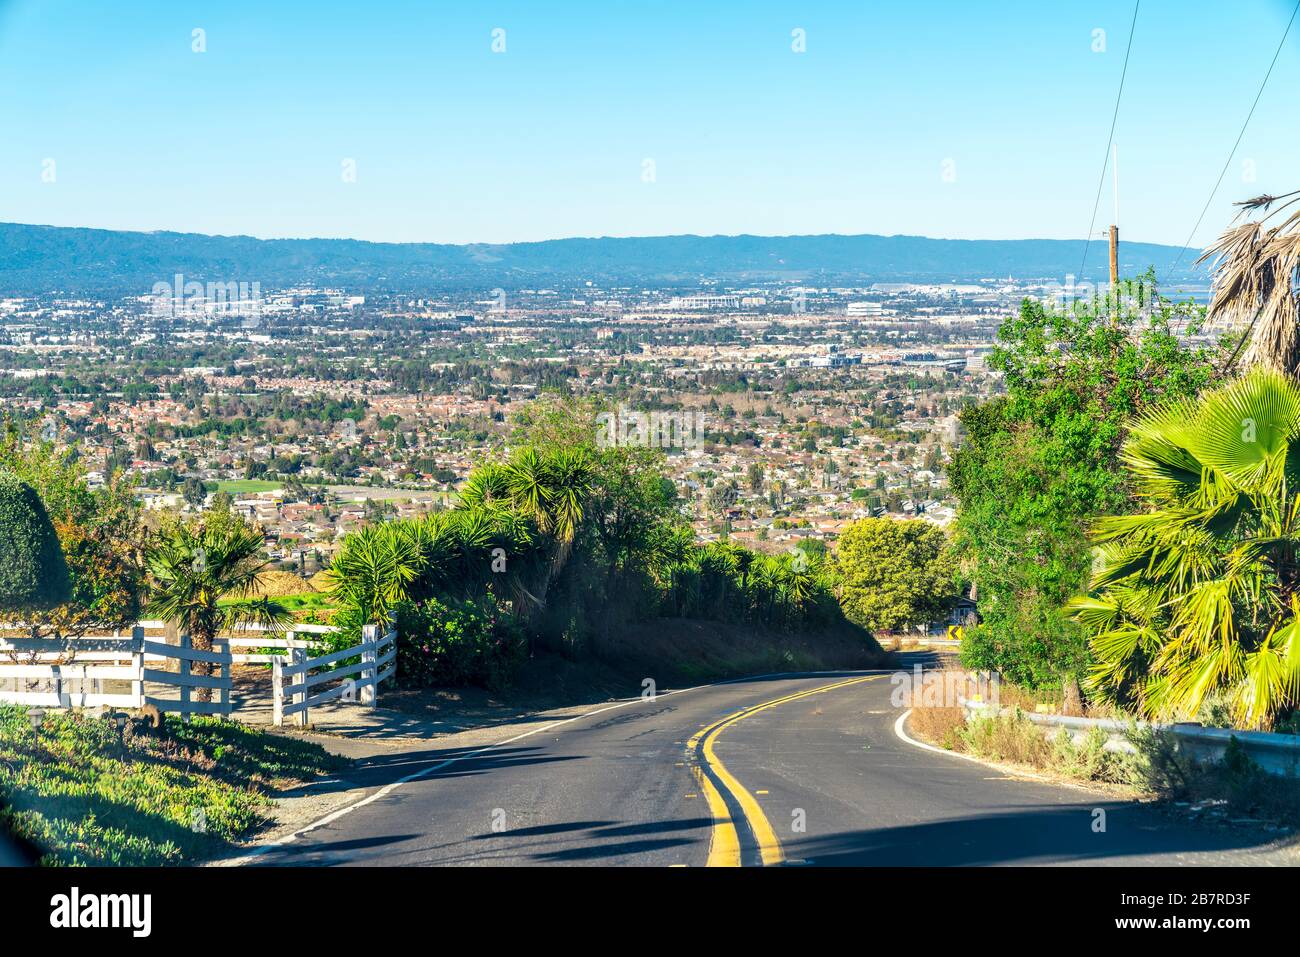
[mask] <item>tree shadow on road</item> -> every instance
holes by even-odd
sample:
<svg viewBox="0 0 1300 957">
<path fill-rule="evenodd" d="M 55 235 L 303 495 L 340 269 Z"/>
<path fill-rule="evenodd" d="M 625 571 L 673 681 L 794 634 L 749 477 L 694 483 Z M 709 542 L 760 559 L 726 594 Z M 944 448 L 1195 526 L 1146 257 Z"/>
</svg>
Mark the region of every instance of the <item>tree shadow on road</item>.
<svg viewBox="0 0 1300 957">
<path fill-rule="evenodd" d="M 419 773 L 421 782 L 482 775 L 498 769 L 585 759 L 580 755 L 549 755 L 539 746 L 508 748 L 499 747 L 486 750 L 467 747 L 405 751 L 371 758 L 357 765 L 352 771 L 335 779 L 276 793 L 277 797 L 297 796 L 306 793 L 323 794 L 360 788 L 383 786 Z"/>
<path fill-rule="evenodd" d="M 1245 853 L 1222 856 L 1223 852 L 1266 850 L 1278 837 L 1259 830 L 1213 829 L 1172 821 L 1151 808 L 1122 802 L 1101 802 L 1096 804 L 1021 810 L 894 827 L 868 829 L 802 838 L 785 843 L 786 859 L 821 866 L 973 866 L 1011 864 L 1164 865 L 1184 863 L 1249 865 L 1257 862 Z M 1104 811 L 1105 831 L 1095 830 L 1102 818 L 1095 812 Z M 1178 860 L 1170 855 L 1198 855 L 1195 859 Z M 1214 858 L 1198 856 L 1218 852 Z"/>
</svg>

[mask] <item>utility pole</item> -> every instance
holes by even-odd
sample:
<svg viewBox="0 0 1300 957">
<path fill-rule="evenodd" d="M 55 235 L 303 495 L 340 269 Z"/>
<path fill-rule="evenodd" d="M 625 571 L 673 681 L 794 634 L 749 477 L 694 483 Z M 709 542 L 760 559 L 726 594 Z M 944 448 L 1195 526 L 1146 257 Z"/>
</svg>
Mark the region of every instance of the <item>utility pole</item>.
<svg viewBox="0 0 1300 957">
<path fill-rule="evenodd" d="M 1119 279 L 1118 266 L 1118 239 L 1119 231 L 1117 225 L 1111 225 L 1109 229 L 1109 255 L 1111 292 L 1114 296 L 1117 292 Z"/>
<path fill-rule="evenodd" d="M 1111 294 L 1113 298 L 1117 296 L 1119 278 L 1118 267 L 1119 194 L 1118 175 L 1118 148 L 1117 143 L 1112 143 L 1112 167 L 1114 198 L 1114 218 L 1109 230 L 1109 254 Z"/>
</svg>

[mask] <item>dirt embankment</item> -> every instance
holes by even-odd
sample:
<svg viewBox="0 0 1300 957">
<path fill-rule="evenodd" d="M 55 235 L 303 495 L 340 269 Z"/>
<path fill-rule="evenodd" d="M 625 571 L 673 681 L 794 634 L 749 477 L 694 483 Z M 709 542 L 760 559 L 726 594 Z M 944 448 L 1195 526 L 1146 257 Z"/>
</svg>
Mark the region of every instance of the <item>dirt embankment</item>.
<svg viewBox="0 0 1300 957">
<path fill-rule="evenodd" d="M 646 679 L 653 681 L 656 692 L 730 678 L 770 673 L 887 667 L 893 659 L 868 633 L 846 622 L 813 633 L 793 635 L 745 626 L 699 620 L 661 619 L 620 628 L 594 652 L 576 659 L 553 653 L 539 653 L 525 664 L 508 687 L 494 691 L 471 688 L 394 691 L 384 693 L 384 706 L 428 717 L 449 711 L 470 711 L 482 719 L 640 695 L 647 689 Z"/>
</svg>

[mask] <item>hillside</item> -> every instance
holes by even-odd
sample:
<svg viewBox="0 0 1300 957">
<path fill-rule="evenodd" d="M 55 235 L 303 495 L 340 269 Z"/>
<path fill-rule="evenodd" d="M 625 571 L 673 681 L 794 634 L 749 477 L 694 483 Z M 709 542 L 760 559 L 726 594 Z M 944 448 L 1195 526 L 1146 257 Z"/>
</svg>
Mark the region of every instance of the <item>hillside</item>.
<svg viewBox="0 0 1300 957">
<path fill-rule="evenodd" d="M 779 279 L 817 281 L 967 281 L 993 277 L 1063 277 L 1078 270 L 1084 247 L 1080 240 L 947 240 L 912 236 L 842 235 L 782 236 L 673 236 L 630 238 L 577 238 L 499 245 L 396 244 L 342 239 L 263 239 L 166 232 L 133 232 L 0 223 L 0 293 L 87 292 L 145 292 L 179 272 L 196 281 L 256 281 L 269 288 L 309 282 L 395 290 L 492 288 L 590 280 L 602 284 L 652 283 L 661 286 L 695 287 L 703 278 L 735 282 Z M 1132 276 L 1153 265 L 1162 278 L 1179 256 L 1178 247 L 1124 242 L 1120 272 Z M 1105 242 L 1095 242 L 1089 253 L 1087 279 L 1106 278 Z M 1175 278 L 1193 277 L 1194 252 L 1185 255 Z"/>
</svg>

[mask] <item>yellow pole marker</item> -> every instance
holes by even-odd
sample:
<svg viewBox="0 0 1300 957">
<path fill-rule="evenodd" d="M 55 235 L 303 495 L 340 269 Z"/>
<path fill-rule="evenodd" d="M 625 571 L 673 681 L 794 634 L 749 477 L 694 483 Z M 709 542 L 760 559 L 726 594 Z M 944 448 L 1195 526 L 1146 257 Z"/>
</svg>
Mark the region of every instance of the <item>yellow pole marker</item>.
<svg viewBox="0 0 1300 957">
<path fill-rule="evenodd" d="M 778 838 L 757 801 L 727 769 L 714 752 L 713 746 L 719 734 L 727 728 L 753 714 L 799 699 L 886 676 L 878 674 L 855 678 L 792 694 L 740 710 L 701 730 L 688 741 L 688 749 L 695 750 L 739 805 L 757 841 L 764 866 L 780 865 L 784 860 L 784 854 Z M 697 768 L 695 772 L 708 799 L 714 823 L 708 866 L 740 866 L 739 846 L 736 828 L 725 802 L 707 775 Z M 715 848 L 720 849 L 715 864 Z"/>
</svg>

